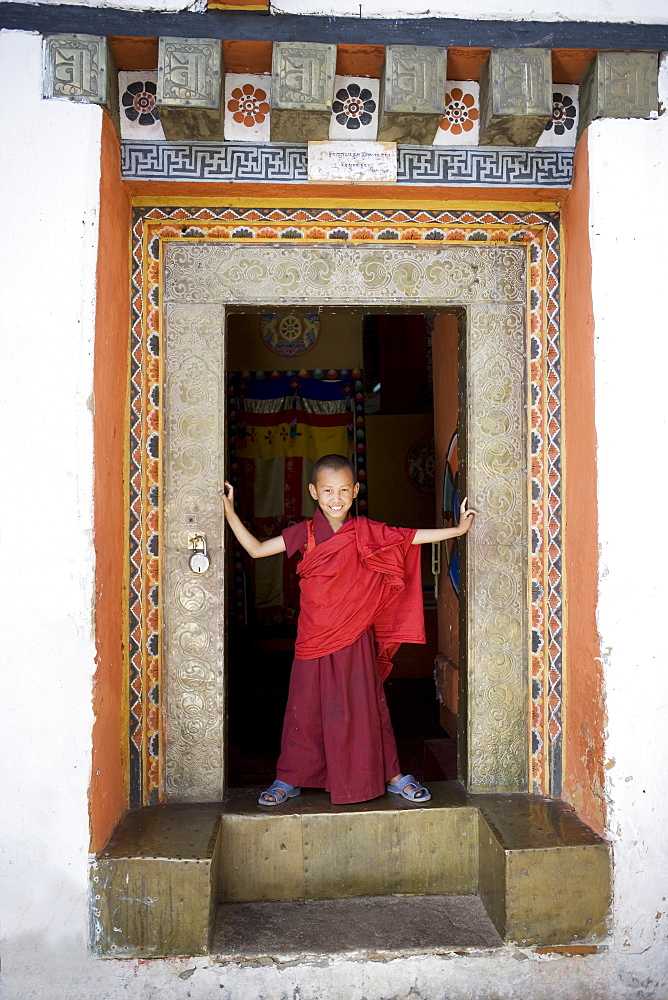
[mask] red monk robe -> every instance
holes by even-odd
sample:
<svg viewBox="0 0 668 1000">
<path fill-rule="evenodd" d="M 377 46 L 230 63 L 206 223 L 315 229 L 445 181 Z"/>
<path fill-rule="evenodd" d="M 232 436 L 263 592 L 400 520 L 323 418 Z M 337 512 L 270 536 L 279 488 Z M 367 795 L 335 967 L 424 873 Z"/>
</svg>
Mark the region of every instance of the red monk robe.
<svg viewBox="0 0 668 1000">
<path fill-rule="evenodd" d="M 303 522 L 285 529 L 283 536 L 288 557 L 301 549 L 305 554 L 298 567 L 301 591 L 301 609 L 277 777 L 294 786 L 325 787 L 335 804 L 366 801 L 384 794 L 386 782 L 401 772 L 382 682 L 391 669 L 390 657 L 402 641 L 425 642 L 422 600 L 419 546 L 412 546 L 415 529 L 395 528 L 363 518 L 349 518 L 336 533 L 318 508 L 312 522 Z"/>
</svg>

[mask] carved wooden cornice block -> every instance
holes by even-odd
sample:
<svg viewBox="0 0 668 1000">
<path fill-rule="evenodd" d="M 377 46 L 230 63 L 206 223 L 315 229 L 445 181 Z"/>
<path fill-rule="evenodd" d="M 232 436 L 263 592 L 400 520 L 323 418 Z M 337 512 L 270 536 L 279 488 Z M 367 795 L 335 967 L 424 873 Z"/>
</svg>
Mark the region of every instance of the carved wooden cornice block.
<svg viewBox="0 0 668 1000">
<path fill-rule="evenodd" d="M 534 146 L 551 118 L 553 109 L 552 90 L 551 53 L 550 49 L 516 48 L 512 49 L 493 49 L 482 69 L 480 83 L 480 104 L 481 110 L 480 145 Z"/>
<path fill-rule="evenodd" d="M 657 110 L 658 92 L 658 57 L 656 53 L 619 51 L 615 52 L 599 52 L 589 66 L 580 89 L 580 113 L 578 136 L 597 118 L 611 117 L 632 118 L 647 118 Z"/>
<path fill-rule="evenodd" d="M 324 140 L 328 138 L 334 92 L 334 81 L 336 65 L 336 46 L 322 43 L 275 42 L 273 46 L 272 63 L 272 90 L 271 141 L 290 142 L 316 140 Z"/>
<path fill-rule="evenodd" d="M 45 36 L 43 58 L 43 99 L 60 99 L 101 105 L 108 110 L 120 135 L 118 104 L 118 89 L 116 65 L 106 37 L 83 34 Z"/>
<path fill-rule="evenodd" d="M 203 141 L 212 140 L 223 141 L 223 102 L 221 94 L 223 75 L 222 43 L 217 39 L 200 39 L 160 37 L 158 63 L 157 102 L 166 139 L 174 141 L 185 140 Z"/>
<path fill-rule="evenodd" d="M 410 144 L 431 144 L 444 111 L 447 79 L 447 48 L 410 45 L 390 45 L 386 47 L 384 70 L 381 77 L 381 118 L 378 135 L 379 140 Z"/>
</svg>

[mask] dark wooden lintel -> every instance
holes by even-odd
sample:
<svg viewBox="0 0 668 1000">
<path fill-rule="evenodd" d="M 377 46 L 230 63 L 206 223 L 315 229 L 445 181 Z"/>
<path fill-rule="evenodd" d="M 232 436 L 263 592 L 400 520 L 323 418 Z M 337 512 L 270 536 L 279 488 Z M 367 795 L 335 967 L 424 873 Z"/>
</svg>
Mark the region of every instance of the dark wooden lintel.
<svg viewBox="0 0 668 1000">
<path fill-rule="evenodd" d="M 0 2 L 0 28 L 35 31 L 46 34 L 75 33 L 143 37 L 174 36 L 247 40 L 377 44 L 409 44 L 442 46 L 511 48 L 518 47 L 617 49 L 659 51 L 668 49 L 668 25 L 651 25 L 635 23 L 506 21 L 474 20 L 441 18 L 382 19 L 304 15 L 267 15 L 261 12 L 230 12 L 211 10 L 204 13 L 182 12 L 137 12 L 111 8 L 99 8 L 80 5 L 28 4 Z"/>
</svg>

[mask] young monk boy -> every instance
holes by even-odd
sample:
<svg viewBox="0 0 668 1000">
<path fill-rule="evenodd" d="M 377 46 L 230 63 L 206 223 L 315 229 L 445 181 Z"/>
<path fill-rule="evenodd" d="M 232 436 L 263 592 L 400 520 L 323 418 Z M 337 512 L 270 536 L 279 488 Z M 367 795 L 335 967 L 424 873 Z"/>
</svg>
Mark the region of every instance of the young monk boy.
<svg viewBox="0 0 668 1000">
<path fill-rule="evenodd" d="M 360 802 L 380 796 L 387 790 L 414 802 L 425 802 L 431 795 L 412 775 L 402 775 L 382 682 L 391 668 L 390 657 L 402 641 L 424 642 L 419 545 L 466 534 L 476 513 L 462 502 L 458 527 L 423 529 L 396 528 L 361 517 L 348 516 L 359 489 L 350 460 L 339 455 L 328 455 L 315 462 L 309 492 L 318 505 L 313 519 L 287 527 L 281 535 L 261 542 L 245 528 L 234 509 L 234 490 L 228 482 L 221 496 L 227 521 L 240 544 L 254 558 L 302 551 L 298 572 L 300 576 L 301 608 L 276 781 L 259 798 L 260 805 L 275 806 L 301 793 L 301 786 L 326 788 L 334 804 Z"/>
</svg>

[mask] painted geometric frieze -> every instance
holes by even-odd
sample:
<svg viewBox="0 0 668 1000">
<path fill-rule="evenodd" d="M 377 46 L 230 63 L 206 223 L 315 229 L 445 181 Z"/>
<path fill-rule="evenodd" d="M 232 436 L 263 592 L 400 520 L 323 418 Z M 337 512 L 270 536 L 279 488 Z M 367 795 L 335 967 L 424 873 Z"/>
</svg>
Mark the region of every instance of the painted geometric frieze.
<svg viewBox="0 0 668 1000">
<path fill-rule="evenodd" d="M 268 349 L 281 357 L 292 358 L 308 352 L 317 342 L 320 335 L 320 315 L 316 313 L 295 313 L 291 312 L 287 314 L 262 314 L 260 322 L 260 335 L 263 342 Z"/>
<path fill-rule="evenodd" d="M 409 144 L 431 143 L 443 113 L 447 78 L 447 49 L 433 46 L 387 45 L 385 52 L 385 63 L 382 76 L 381 95 L 381 113 L 378 137 L 381 141 L 392 141 Z"/>
<path fill-rule="evenodd" d="M 205 142 L 156 143 L 122 142 L 122 175 L 125 179 L 177 181 L 252 181 L 262 183 L 302 183 L 308 180 L 307 146 L 303 144 L 225 144 Z M 397 184 L 433 184 L 441 186 L 570 188 L 572 182 L 573 168 L 573 151 L 558 149 L 530 149 L 458 148 L 398 146 Z"/>
<path fill-rule="evenodd" d="M 184 38 L 179 37 L 160 37 L 158 56 L 157 101 L 165 136 L 170 142 L 188 139 L 221 141 L 223 137 L 223 110 L 222 89 L 223 67 L 221 42 L 217 39 Z"/>
<path fill-rule="evenodd" d="M 477 146 L 479 138 L 480 96 L 480 85 L 475 81 L 448 81 L 445 102 L 445 107 L 433 144 L 437 146 L 451 146 L 456 145 Z"/>
<path fill-rule="evenodd" d="M 157 71 L 121 71 L 118 75 L 119 101 L 121 132 L 121 139 L 126 140 L 151 141 L 164 141 L 164 134 L 156 101 L 157 85 Z"/>
<path fill-rule="evenodd" d="M 526 255 L 525 298 L 509 307 L 506 318 L 526 303 L 524 330 L 529 383 L 526 392 L 530 470 L 526 557 L 530 602 L 524 624 L 530 681 L 530 772 L 533 791 L 559 796 L 561 788 L 562 748 L 561 710 L 562 688 L 561 447 L 560 292 L 559 214 L 552 212 L 471 212 L 464 210 L 365 210 L 221 208 L 154 208 L 136 209 L 133 225 L 133 300 L 130 451 L 130 567 L 128 625 L 129 661 L 129 768 L 132 807 L 159 800 L 164 788 L 165 758 L 161 712 L 171 679 L 164 674 L 159 627 L 163 572 L 163 489 L 160 481 L 162 409 L 162 283 L 161 260 L 171 245 L 170 260 L 209 241 L 232 248 L 234 239 L 297 248 L 301 240 L 378 241 L 379 248 L 403 251 L 404 261 L 412 262 L 420 244 L 510 250 Z M 506 620 L 487 618 L 483 625 L 490 656 L 516 627 Z M 482 429 L 492 436 L 482 455 L 481 476 L 489 461 L 504 464 L 493 433 L 505 420 Z M 502 714 L 508 689 L 503 685 L 486 696 L 484 712 Z M 496 368 L 483 382 L 502 410 L 507 408 Z M 518 767 L 511 738 L 505 758 L 511 770 Z M 493 315 L 477 316 L 476 328 L 496 323 Z M 210 726 L 193 713 L 187 725 Z M 450 294 L 450 282 L 441 282 L 441 294 Z M 170 761 L 170 774 L 178 774 L 175 760 Z M 205 697 L 205 711 L 216 711 Z M 200 287 L 214 291 L 208 280 Z"/>
<path fill-rule="evenodd" d="M 333 140 L 375 140 L 378 132 L 380 81 L 376 79 L 355 77 L 336 76 L 331 120 L 329 130 L 329 138 Z"/>
<path fill-rule="evenodd" d="M 657 113 L 658 91 L 658 58 L 656 53 L 628 52 L 598 52 L 587 70 L 580 89 L 580 119 L 578 134 L 582 133 L 592 121 L 598 118 L 610 117 L 633 118 L 648 118 Z"/>
<path fill-rule="evenodd" d="M 270 97 L 271 77 L 267 74 L 246 74 L 228 73 L 225 77 L 225 102 L 224 136 L 226 141 L 255 142 L 268 142 L 270 138 Z"/>
<path fill-rule="evenodd" d="M 478 147 L 453 149 L 434 146 L 430 147 L 399 147 L 397 184 L 434 184 L 445 187 L 513 187 L 569 188 L 572 184 L 573 170 L 573 151 L 552 149 L 485 149 Z"/>
<path fill-rule="evenodd" d="M 551 53 L 550 49 L 515 48 L 511 49 L 493 49 L 481 70 L 480 83 L 480 145 L 534 146 L 552 115 L 552 86 Z"/>
<path fill-rule="evenodd" d="M 553 109 L 552 116 L 536 144 L 539 147 L 575 147 L 577 137 L 579 101 L 578 97 L 579 87 L 575 85 L 555 85 L 553 93 Z"/>
<path fill-rule="evenodd" d="M 121 167 L 123 179 L 209 182 L 214 181 L 238 181 L 300 183 L 307 181 L 307 144 L 266 144 L 244 143 L 184 142 L 156 143 L 152 145 L 124 142 L 121 148 Z"/>
<path fill-rule="evenodd" d="M 328 139 L 333 97 L 336 57 L 336 45 L 320 43 L 274 42 L 272 54 L 272 107 L 271 140 L 279 142 L 293 142 Z"/>
</svg>

